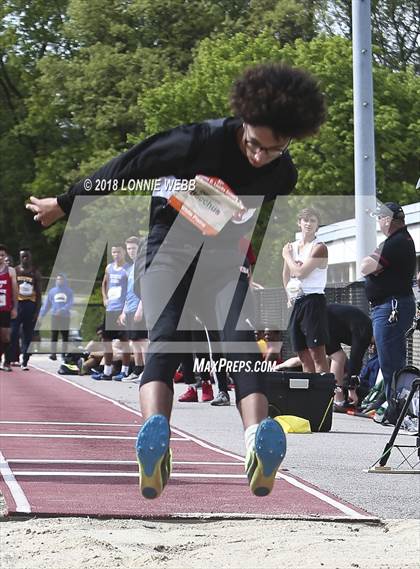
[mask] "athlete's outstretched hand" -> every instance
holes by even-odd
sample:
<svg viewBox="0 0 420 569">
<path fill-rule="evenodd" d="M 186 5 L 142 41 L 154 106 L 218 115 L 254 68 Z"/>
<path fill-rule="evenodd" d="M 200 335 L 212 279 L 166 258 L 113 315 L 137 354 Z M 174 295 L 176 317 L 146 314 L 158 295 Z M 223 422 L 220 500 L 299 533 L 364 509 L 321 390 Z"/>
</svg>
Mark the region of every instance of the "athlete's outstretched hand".
<svg viewBox="0 0 420 569">
<path fill-rule="evenodd" d="M 34 220 L 40 222 L 42 226 L 47 227 L 65 215 L 63 211 L 59 206 L 56 198 L 41 198 L 41 199 L 31 196 L 29 199 L 29 203 L 26 204 L 26 208 L 34 213 Z"/>
</svg>

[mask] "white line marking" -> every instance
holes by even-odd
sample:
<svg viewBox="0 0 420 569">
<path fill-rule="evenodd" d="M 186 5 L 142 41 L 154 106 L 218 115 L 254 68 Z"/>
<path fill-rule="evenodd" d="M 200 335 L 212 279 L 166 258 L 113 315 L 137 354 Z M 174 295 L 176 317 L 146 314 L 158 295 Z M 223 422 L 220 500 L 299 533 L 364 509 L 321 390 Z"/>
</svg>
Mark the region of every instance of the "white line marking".
<svg viewBox="0 0 420 569">
<path fill-rule="evenodd" d="M 123 436 L 101 435 L 77 435 L 55 434 L 46 434 L 24 433 L 0 433 L 0 438 L 5 437 L 11 437 L 34 438 L 57 438 L 80 439 L 101 439 L 124 440 L 135 440 L 138 438 L 134 436 Z M 186 438 L 170 437 L 171 441 L 187 442 L 190 440 Z"/>
<path fill-rule="evenodd" d="M 50 375 L 57 379 L 67 383 L 109 402 L 138 416 L 142 417 L 141 413 L 129 407 L 107 397 L 90 390 L 84 387 L 74 383 L 57 374 L 44 370 L 36 366 L 31 366 L 42 372 Z M 325 502 L 333 506 L 337 509 L 342 512 L 345 510 L 351 512 L 351 517 L 362 519 L 372 519 L 372 516 L 360 513 L 329 497 L 320 492 L 315 496 Z M 218 448 L 210 445 L 188 434 L 189 440 L 204 448 L 206 448 L 220 454 L 243 461 L 244 457 L 238 455 Z M 282 477 L 289 484 L 297 486 L 304 491 L 314 496 L 314 490 L 310 487 L 288 476 L 284 476 L 278 473 L 276 477 L 278 478 Z M 185 433 L 171 426 L 171 431 L 174 433 L 187 436 Z"/>
<path fill-rule="evenodd" d="M 351 508 L 345 505 L 338 502 L 332 498 L 323 494 L 319 491 L 315 489 L 309 487 L 305 485 L 299 481 L 289 476 L 282 474 L 277 475 L 290 484 L 294 486 L 304 490 L 308 493 L 320 499 L 334 507 L 349 516 L 353 518 L 358 518 L 362 517 L 371 518 L 371 516 L 365 516 L 362 514 L 357 512 Z"/>
<path fill-rule="evenodd" d="M 367 515 L 360 513 L 324 494 L 320 491 L 315 490 L 301 482 L 296 480 L 292 477 L 278 473 L 276 476 L 277 479 L 281 478 L 291 485 L 295 486 L 325 502 L 353 518 L 359 518 L 372 519 L 372 516 Z M 190 435 L 190 440 L 201 446 L 239 460 L 243 462 L 244 458 L 233 453 L 216 448 Z M 181 432 L 176 429 L 171 427 L 171 431 L 178 434 Z"/>
<path fill-rule="evenodd" d="M 30 505 L 21 487 L 17 481 L 2 453 L 0 451 L 0 473 L 9 489 L 16 505 L 16 511 L 24 513 L 30 513 L 31 509 Z"/>
<path fill-rule="evenodd" d="M 30 476 L 35 477 L 60 476 L 95 477 L 113 477 L 117 478 L 122 477 L 129 477 L 138 478 L 138 472 L 120 472 L 116 471 L 108 472 L 70 471 L 14 471 L 15 476 Z M 171 478 L 227 478 L 246 479 L 246 474 L 215 474 L 193 473 L 181 473 L 173 472 L 171 474 Z"/>
<path fill-rule="evenodd" d="M 74 381 L 69 380 L 64 377 L 34 365 L 31 362 L 31 367 L 49 375 L 74 387 L 81 390 L 91 394 L 112 404 L 126 411 L 129 411 L 138 416 L 143 418 L 143 415 L 138 411 L 108 397 L 98 393 L 85 387 L 73 382 Z"/>
<path fill-rule="evenodd" d="M 49 459 L 12 459 L 8 458 L 8 464 L 80 464 L 111 465 L 137 465 L 137 461 L 109 460 L 87 460 L 71 459 L 67 460 Z M 229 462 L 207 461 L 172 461 L 172 465 L 207 465 L 238 466 L 243 467 L 243 462 Z"/>
<path fill-rule="evenodd" d="M 141 426 L 141 424 L 129 423 L 104 423 L 96 422 L 92 423 L 82 422 L 70 422 L 48 421 L 0 421 L 0 424 L 25 425 L 46 425 L 69 426 L 96 426 L 119 427 L 135 427 L 137 428 Z"/>
<path fill-rule="evenodd" d="M 97 434 L 108 435 L 106 434 L 117 436 L 128 435 L 129 431 L 125 429 L 85 429 L 81 428 L 76 429 L 66 428 L 37 428 L 35 429 L 29 429 L 24 433 L 28 435 L 47 434 L 64 434 L 88 434 L 93 435 Z M 5 436 L 8 434 L 14 434 L 16 433 L 0 432 L 0 436 Z M 131 436 L 135 436 L 132 433 Z"/>
</svg>

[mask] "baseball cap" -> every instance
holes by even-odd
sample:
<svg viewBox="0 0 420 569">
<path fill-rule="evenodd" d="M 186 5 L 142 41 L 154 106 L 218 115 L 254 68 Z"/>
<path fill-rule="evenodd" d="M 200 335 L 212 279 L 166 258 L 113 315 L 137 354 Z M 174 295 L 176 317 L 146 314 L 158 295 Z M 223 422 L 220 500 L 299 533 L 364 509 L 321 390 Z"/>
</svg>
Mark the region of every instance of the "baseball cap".
<svg viewBox="0 0 420 569">
<path fill-rule="evenodd" d="M 388 216 L 393 218 L 391 219 L 404 219 L 405 215 L 403 209 L 398 203 L 394 202 L 386 202 L 386 203 L 379 205 L 376 210 L 375 214 L 377 217 L 382 216 Z"/>
</svg>

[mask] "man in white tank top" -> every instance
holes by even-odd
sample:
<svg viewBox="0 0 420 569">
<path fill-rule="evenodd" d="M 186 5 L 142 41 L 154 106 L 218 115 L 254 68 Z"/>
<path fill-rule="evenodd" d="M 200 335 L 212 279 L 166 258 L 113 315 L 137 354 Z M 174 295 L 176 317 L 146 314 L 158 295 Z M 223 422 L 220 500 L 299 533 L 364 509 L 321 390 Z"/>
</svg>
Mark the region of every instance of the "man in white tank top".
<svg viewBox="0 0 420 569">
<path fill-rule="evenodd" d="M 283 249 L 284 266 L 283 271 L 283 283 L 288 295 L 289 303 L 293 308 L 289 324 L 289 331 L 293 347 L 303 364 L 303 372 L 328 372 L 329 368 L 325 348 L 328 338 L 328 324 L 326 307 L 325 288 L 327 277 L 328 253 L 326 245 L 318 240 L 316 236 L 320 221 L 319 214 L 313 208 L 305 208 L 298 213 L 298 226 L 301 231 L 301 239 L 285 245 Z"/>
</svg>

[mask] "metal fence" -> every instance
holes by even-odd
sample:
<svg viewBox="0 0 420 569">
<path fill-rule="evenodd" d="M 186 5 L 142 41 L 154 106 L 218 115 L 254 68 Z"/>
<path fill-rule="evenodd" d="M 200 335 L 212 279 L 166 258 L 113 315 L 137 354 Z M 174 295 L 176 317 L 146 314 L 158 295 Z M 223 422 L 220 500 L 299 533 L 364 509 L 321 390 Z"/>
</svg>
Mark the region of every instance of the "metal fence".
<svg viewBox="0 0 420 569">
<path fill-rule="evenodd" d="M 283 338 L 282 358 L 286 359 L 294 355 L 287 330 L 291 309 L 287 307 L 287 297 L 284 288 L 268 288 L 254 291 L 256 306 L 256 329 L 261 330 L 267 328 L 271 330 L 281 330 Z M 366 298 L 364 284 L 363 282 L 355 282 L 345 286 L 328 286 L 325 291 L 328 303 L 350 304 L 359 308 L 367 314 L 370 314 L 370 307 Z M 412 337 L 407 340 L 407 363 L 420 368 L 420 331 L 415 331 Z"/>
</svg>

